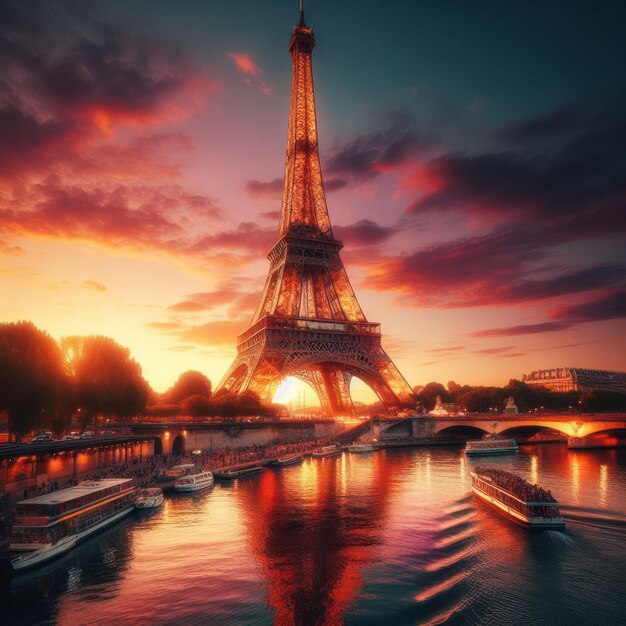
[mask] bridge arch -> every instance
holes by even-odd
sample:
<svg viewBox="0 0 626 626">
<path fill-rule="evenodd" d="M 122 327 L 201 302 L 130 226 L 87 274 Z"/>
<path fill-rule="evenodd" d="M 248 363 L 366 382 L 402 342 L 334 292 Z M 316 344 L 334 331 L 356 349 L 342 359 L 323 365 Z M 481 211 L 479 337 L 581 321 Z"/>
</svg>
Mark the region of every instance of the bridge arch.
<svg viewBox="0 0 626 626">
<path fill-rule="evenodd" d="M 469 437 L 479 439 L 490 431 L 481 427 L 470 425 L 454 425 L 450 426 L 447 426 L 436 432 L 437 435 L 443 435 L 452 437 L 456 435 Z"/>
<path fill-rule="evenodd" d="M 155 437 L 153 441 L 153 454 L 156 455 L 162 455 L 163 453 L 163 443 L 161 437 Z"/>
<path fill-rule="evenodd" d="M 183 456 L 185 452 L 185 437 L 181 434 L 177 434 L 174 438 L 172 442 L 172 456 Z"/>
<path fill-rule="evenodd" d="M 555 430 L 560 434 L 566 436 L 570 436 L 571 433 L 568 424 L 563 424 L 560 428 L 554 424 L 547 425 L 539 424 L 531 424 L 529 425 L 521 425 L 515 426 L 498 431 L 498 435 L 509 437 L 525 437 L 529 438 L 545 430 Z"/>
</svg>

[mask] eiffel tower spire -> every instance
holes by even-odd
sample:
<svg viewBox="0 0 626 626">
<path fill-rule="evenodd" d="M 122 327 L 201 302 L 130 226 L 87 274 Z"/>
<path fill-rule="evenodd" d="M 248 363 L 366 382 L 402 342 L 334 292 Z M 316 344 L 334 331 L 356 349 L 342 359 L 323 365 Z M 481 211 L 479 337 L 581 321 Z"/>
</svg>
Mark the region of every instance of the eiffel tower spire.
<svg viewBox="0 0 626 626">
<path fill-rule="evenodd" d="M 349 386 L 352 376 L 358 376 L 375 391 L 385 406 L 390 408 L 413 404 L 413 391 L 381 346 L 380 324 L 368 322 L 356 298 L 340 256 L 343 243 L 334 237 L 326 203 L 320 163 L 311 57 L 315 42 L 313 30 L 305 25 L 302 1 L 299 22 L 294 28 L 289 45 L 292 62 L 292 78 L 283 195 L 277 242 L 268 254 L 270 266 L 263 293 L 249 328 L 238 337 L 237 356 L 217 388 L 237 393 L 252 390 L 266 401 L 270 402 L 283 377 L 295 376 L 310 384 L 317 394 L 326 414 L 344 414 L 354 412 Z"/>
<path fill-rule="evenodd" d="M 299 24 L 295 26 L 289 45 L 293 63 L 288 134 L 286 153 L 282 207 L 279 231 L 279 237 L 289 233 L 315 237 L 332 238 L 332 230 L 328 213 L 322 179 L 319 152 L 312 68 L 312 53 L 315 43 L 313 30 L 305 26 L 303 9 L 301 4 Z"/>
</svg>

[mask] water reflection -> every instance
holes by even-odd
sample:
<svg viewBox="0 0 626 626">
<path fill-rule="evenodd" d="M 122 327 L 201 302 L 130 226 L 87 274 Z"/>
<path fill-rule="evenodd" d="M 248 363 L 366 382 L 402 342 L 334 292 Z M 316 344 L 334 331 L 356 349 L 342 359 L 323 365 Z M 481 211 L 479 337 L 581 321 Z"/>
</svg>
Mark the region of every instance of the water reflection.
<svg viewBox="0 0 626 626">
<path fill-rule="evenodd" d="M 11 577 L 6 569 L 1 571 L 0 598 L 9 624 L 255 624 L 420 623 L 589 623 L 619 623 L 624 610 L 623 565 L 626 555 L 622 534 L 626 525 L 626 450 L 570 451 L 563 445 L 527 446 L 519 455 L 481 461 L 514 471 L 551 489 L 563 506 L 568 532 L 529 533 L 496 514 L 487 504 L 472 499 L 468 473 L 477 461 L 465 459 L 461 450 L 389 450 L 361 456 L 345 454 L 333 459 L 309 459 L 299 466 L 277 469 L 188 497 L 168 497 L 162 510 L 150 517 L 131 517 L 31 575 Z"/>
<path fill-rule="evenodd" d="M 341 457 L 318 460 L 309 459 L 299 468 L 286 468 L 265 472 L 255 483 L 243 482 L 238 486 L 237 495 L 244 513 L 250 548 L 261 565 L 268 585 L 268 601 L 274 611 L 276 624 L 337 624 L 362 585 L 362 568 L 375 560 L 377 545 L 381 542 L 382 527 L 393 483 L 383 455 L 356 456 L 345 454 Z"/>
</svg>

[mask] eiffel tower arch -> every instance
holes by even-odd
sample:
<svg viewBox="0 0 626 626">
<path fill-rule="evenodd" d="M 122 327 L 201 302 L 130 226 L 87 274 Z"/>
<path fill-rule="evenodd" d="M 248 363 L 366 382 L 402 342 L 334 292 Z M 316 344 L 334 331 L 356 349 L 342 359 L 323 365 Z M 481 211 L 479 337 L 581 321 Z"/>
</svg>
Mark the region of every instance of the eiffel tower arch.
<svg viewBox="0 0 626 626">
<path fill-rule="evenodd" d="M 265 401 L 271 401 L 281 381 L 288 376 L 294 376 L 314 387 L 325 414 L 351 414 L 354 408 L 350 394 L 350 381 L 353 376 L 359 377 L 375 392 L 389 411 L 414 404 L 414 396 L 410 387 L 382 347 L 380 324 L 367 321 L 354 293 L 340 256 L 343 243 L 334 237 L 326 203 L 319 156 L 311 55 L 315 44 L 313 30 L 306 26 L 302 9 L 299 23 L 295 26 L 289 45 L 293 65 L 282 205 L 277 241 L 268 254 L 270 266 L 263 293 L 250 325 L 238 338 L 236 358 L 217 388 L 234 393 L 255 392 Z"/>
</svg>

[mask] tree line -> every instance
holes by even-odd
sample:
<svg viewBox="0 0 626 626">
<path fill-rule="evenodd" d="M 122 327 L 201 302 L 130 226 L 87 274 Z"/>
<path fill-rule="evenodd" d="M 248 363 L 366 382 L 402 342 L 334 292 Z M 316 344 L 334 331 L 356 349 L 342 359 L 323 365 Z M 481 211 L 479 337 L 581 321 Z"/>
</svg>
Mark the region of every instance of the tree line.
<svg viewBox="0 0 626 626">
<path fill-rule="evenodd" d="M 438 382 L 431 382 L 424 386 L 413 387 L 417 400 L 426 411 L 434 409 L 437 395 L 441 397 L 444 403 L 454 403 L 458 409 L 470 412 L 502 411 L 509 396 L 513 397 L 520 413 L 538 410 L 586 412 L 626 411 L 626 395 L 618 392 L 601 390 L 590 392 L 555 392 L 540 386 L 532 386 L 512 378 L 505 387 L 460 385 L 451 380 L 446 386 Z"/>
<path fill-rule="evenodd" d="M 264 406 L 256 395 L 251 392 L 237 396 L 222 392 L 213 395 L 210 380 L 200 372 L 190 371 L 182 374 L 173 387 L 163 394 L 156 393 L 144 378 L 139 363 L 132 357 L 128 348 L 105 336 L 67 336 L 58 342 L 30 322 L 0 323 L 0 412 L 6 416 L 10 440 L 17 440 L 35 429 L 48 429 L 59 435 L 76 424 L 83 430 L 91 427 L 96 433 L 101 419 L 133 418 L 146 412 L 156 415 L 226 416 L 275 414 L 279 408 Z"/>
</svg>

